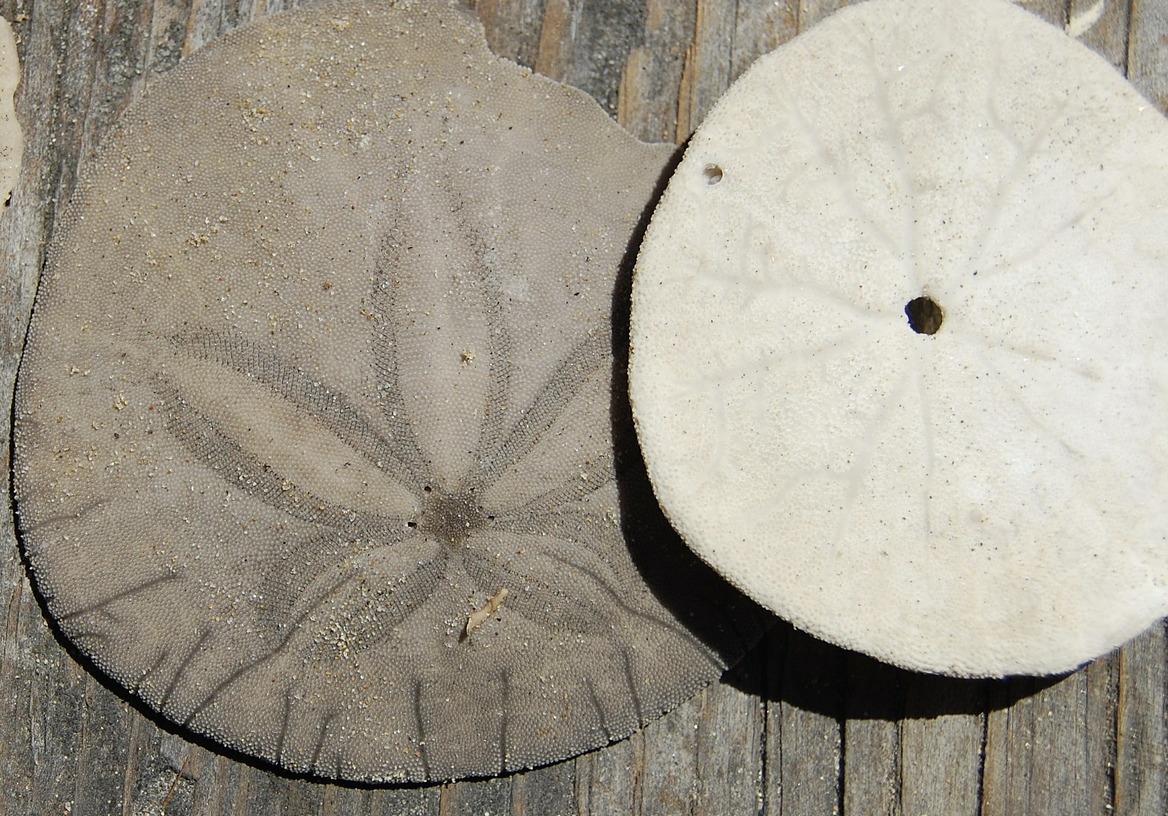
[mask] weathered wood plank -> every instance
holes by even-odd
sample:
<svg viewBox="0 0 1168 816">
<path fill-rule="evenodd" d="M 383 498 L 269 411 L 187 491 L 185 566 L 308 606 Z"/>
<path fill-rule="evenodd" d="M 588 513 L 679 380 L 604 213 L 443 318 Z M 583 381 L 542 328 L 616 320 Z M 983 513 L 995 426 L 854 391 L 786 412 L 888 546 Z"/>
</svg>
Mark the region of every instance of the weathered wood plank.
<svg viewBox="0 0 1168 816">
<path fill-rule="evenodd" d="M 575 765 L 569 762 L 562 763 L 519 776 L 513 782 L 510 815 L 519 816 L 526 814 L 541 813 L 550 816 L 565 816 L 576 812 L 576 797 L 577 775 Z"/>
<path fill-rule="evenodd" d="M 696 16 L 696 6 L 690 3 L 681 4 L 668 0 L 645 0 L 645 14 L 638 44 L 630 53 L 621 74 L 616 109 L 616 120 L 639 138 L 648 141 L 683 141 L 687 134 L 678 132 L 677 116 L 680 84 L 685 64 L 685 56 L 693 35 Z"/>
<path fill-rule="evenodd" d="M 703 704 L 697 728 L 696 760 L 697 800 L 692 812 L 697 816 L 720 816 L 726 813 L 746 814 L 755 812 L 762 800 L 762 782 L 765 771 L 763 763 L 763 703 L 757 694 L 752 693 L 760 679 L 761 665 L 756 656 L 729 671 L 723 683 L 709 687 L 702 696 Z"/>
<path fill-rule="evenodd" d="M 1119 70 L 1125 70 L 1127 63 L 1127 51 L 1126 46 L 1129 21 L 1127 4 L 1113 2 L 1100 4 L 1097 0 L 1072 0 L 1067 13 L 1066 29 L 1068 33 L 1079 38 L 1082 42 L 1105 57 Z"/>
<path fill-rule="evenodd" d="M 1165 761 L 1168 748 L 1168 701 L 1165 678 L 1168 656 L 1164 627 L 1158 626 L 1131 642 L 1118 655 L 1119 674 L 1117 691 L 1101 702 L 1115 722 L 1114 798 L 1115 812 L 1149 816 L 1168 813 L 1168 768 Z"/>
<path fill-rule="evenodd" d="M 6 505 L 0 523 L 0 595 L 4 600 L 0 671 L 0 813 L 318 814 L 702 814 L 919 814 L 1113 813 L 1158 816 L 1168 811 L 1168 641 L 1159 625 L 1114 655 L 1060 680 L 965 683 L 915 675 L 830 647 L 780 624 L 729 678 L 632 738 L 560 765 L 500 779 L 421 788 L 386 789 L 329 784 L 287 777 L 191 742 L 140 712 L 82 668 L 53 637 L 27 581 Z M 0 0 L 0 13 L 15 21 L 26 76 L 17 101 L 27 143 L 21 181 L 0 221 L 0 401 L 7 407 L 47 238 L 75 182 L 78 159 L 88 156 L 136 89 L 200 45 L 254 16 L 294 5 L 286 0 Z M 474 5 L 497 52 L 583 88 L 640 137 L 684 141 L 721 92 L 755 57 L 830 14 L 843 0 L 478 0 Z M 1163 110 L 1168 107 L 1168 5 L 1161 0 L 1108 1 L 1081 38 L 1118 66 Z M 1085 26 L 1096 0 L 1033 0 L 1025 5 L 1060 26 Z M 0 447 L 7 458 L 9 425 L 0 430 Z"/>
<path fill-rule="evenodd" d="M 903 760 L 904 812 L 979 813 L 984 777 L 984 748 L 986 719 L 990 690 L 997 685 L 990 682 L 947 679 L 913 675 L 908 684 Z"/>
<path fill-rule="evenodd" d="M 583 756 L 574 761 L 577 771 L 577 813 L 584 814 L 617 813 L 625 812 L 631 815 L 641 813 L 643 756 L 646 734 L 642 732 L 634 734 L 628 739 Z"/>
<path fill-rule="evenodd" d="M 768 52 L 797 34 L 799 30 L 798 8 L 794 4 L 769 2 L 765 0 L 743 0 L 736 5 L 731 47 L 730 79 L 735 79 L 747 69 L 757 57 Z"/>
<path fill-rule="evenodd" d="M 844 716 L 848 654 L 788 627 L 780 627 L 767 638 L 773 661 L 770 667 L 768 698 L 775 701 L 767 709 L 767 788 L 765 798 L 769 811 L 786 815 L 842 813 L 840 798 L 843 756 Z"/>
<path fill-rule="evenodd" d="M 1160 0 L 1132 0 L 1127 56 L 1128 76 L 1131 82 L 1163 112 L 1168 110 L 1168 18 L 1168 4 Z"/>
<path fill-rule="evenodd" d="M 899 803 L 902 793 L 902 725 L 904 690 L 902 672 L 858 655 L 849 655 L 847 668 L 848 682 L 844 729 L 843 788 L 843 813 L 895 814 L 899 812 Z"/>
</svg>

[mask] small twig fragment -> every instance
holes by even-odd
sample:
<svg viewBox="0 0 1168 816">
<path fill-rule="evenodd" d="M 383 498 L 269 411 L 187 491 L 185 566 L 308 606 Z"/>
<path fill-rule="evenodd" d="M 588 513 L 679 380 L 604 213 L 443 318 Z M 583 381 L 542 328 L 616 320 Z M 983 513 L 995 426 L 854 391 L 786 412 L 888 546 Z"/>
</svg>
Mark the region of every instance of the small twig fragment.
<svg viewBox="0 0 1168 816">
<path fill-rule="evenodd" d="M 502 604 L 509 591 L 504 587 L 499 589 L 492 597 L 488 599 L 485 605 L 469 614 L 463 637 L 468 637 L 486 621 Z"/>
</svg>

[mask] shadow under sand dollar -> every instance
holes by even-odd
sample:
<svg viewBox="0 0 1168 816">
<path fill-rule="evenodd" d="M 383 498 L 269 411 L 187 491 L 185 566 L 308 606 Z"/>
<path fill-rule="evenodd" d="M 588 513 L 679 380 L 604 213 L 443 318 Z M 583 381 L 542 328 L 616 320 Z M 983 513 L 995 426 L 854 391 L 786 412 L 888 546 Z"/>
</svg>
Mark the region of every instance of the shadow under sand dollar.
<svg viewBox="0 0 1168 816">
<path fill-rule="evenodd" d="M 396 9 L 327 3 L 248 27 L 191 59 L 134 103 L 83 180 L 51 250 L 17 388 L 15 476 L 23 545 L 40 593 L 63 634 L 100 669 L 174 724 L 297 773 L 365 781 L 428 781 L 501 773 L 556 761 L 621 738 L 682 702 L 738 658 L 758 630 L 748 606 L 740 626 L 725 624 L 727 587 L 706 574 L 656 518 L 643 472 L 613 452 L 631 441 L 627 411 L 614 410 L 612 304 L 620 263 L 672 148 L 635 142 L 584 96 L 489 56 L 479 26 L 453 5 L 438 1 Z"/>
<path fill-rule="evenodd" d="M 1044 677 L 962 678 L 928 674 L 897 667 L 823 641 L 793 627 L 790 623 L 778 620 L 744 658 L 728 670 L 723 681 L 746 693 L 770 702 L 786 704 L 838 720 L 882 720 L 893 722 L 909 719 L 930 719 L 952 715 L 983 715 L 1006 708 L 1057 685 L 1072 675 L 1066 673 Z"/>
<path fill-rule="evenodd" d="M 630 302 L 633 271 L 642 237 L 661 194 L 684 152 L 684 145 L 677 150 L 661 172 L 655 190 L 632 235 L 615 281 L 611 315 L 613 382 L 611 408 L 613 442 L 621 516 L 631 557 L 656 598 L 704 642 L 732 644 L 739 655 L 751 648 L 776 619 L 728 583 L 686 546 L 664 515 L 654 495 L 637 439 L 627 388 Z"/>
</svg>

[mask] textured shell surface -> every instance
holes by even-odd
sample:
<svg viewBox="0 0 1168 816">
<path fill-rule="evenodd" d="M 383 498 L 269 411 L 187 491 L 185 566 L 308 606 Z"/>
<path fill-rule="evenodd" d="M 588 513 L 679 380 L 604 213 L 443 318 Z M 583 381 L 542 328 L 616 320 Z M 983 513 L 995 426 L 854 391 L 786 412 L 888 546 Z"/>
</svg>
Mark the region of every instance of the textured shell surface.
<svg viewBox="0 0 1168 816">
<path fill-rule="evenodd" d="M 18 382 L 14 474 L 21 539 L 39 591 L 61 630 L 98 668 L 174 723 L 293 771 L 353 780 L 428 781 L 497 773 L 556 761 L 625 736 L 715 679 L 759 634 L 759 616 L 683 547 L 660 515 L 644 476 L 622 392 L 620 306 L 629 245 L 672 149 L 634 141 L 584 95 L 490 56 L 478 23 L 449 2 L 318 5 L 248 26 L 187 60 L 133 103 L 86 172 L 51 245 Z"/>
</svg>

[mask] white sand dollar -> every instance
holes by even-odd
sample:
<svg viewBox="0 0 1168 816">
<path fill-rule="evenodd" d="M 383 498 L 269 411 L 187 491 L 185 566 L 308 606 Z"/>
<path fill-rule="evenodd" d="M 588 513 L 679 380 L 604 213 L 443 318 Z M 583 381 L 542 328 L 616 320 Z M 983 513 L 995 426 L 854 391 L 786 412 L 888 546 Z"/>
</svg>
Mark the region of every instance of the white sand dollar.
<svg viewBox="0 0 1168 816">
<path fill-rule="evenodd" d="M 631 393 L 641 443 L 659 501 L 690 546 L 753 598 L 815 635 L 908 668 L 968 676 L 1055 672 L 1073 667 L 1122 643 L 1168 611 L 1168 323 L 1168 123 L 1108 65 L 1061 32 L 1007 3 L 874 0 L 841 13 L 762 59 L 729 90 L 697 132 L 655 213 L 638 260 L 633 291 Z"/>
<path fill-rule="evenodd" d="M 20 68 L 15 37 L 10 24 L 6 19 L 0 17 L 0 205 L 5 205 L 18 180 L 23 148 L 23 137 L 15 112 L 13 97 L 20 80 Z"/>
</svg>

